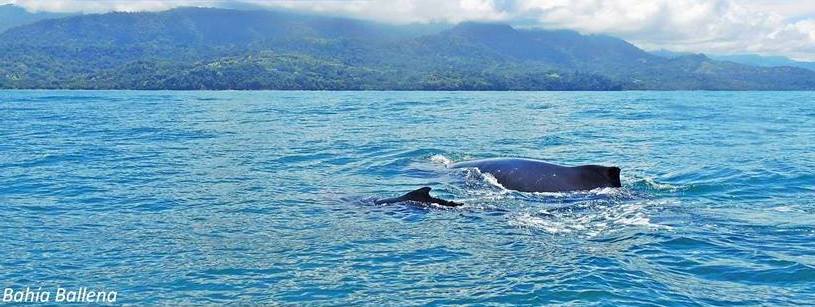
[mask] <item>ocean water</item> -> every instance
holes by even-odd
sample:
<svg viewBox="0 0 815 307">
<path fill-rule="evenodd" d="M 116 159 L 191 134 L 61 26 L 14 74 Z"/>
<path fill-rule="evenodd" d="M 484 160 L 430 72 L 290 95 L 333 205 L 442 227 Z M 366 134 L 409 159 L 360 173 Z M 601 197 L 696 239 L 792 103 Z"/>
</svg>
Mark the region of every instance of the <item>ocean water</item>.
<svg viewBox="0 0 815 307">
<path fill-rule="evenodd" d="M 117 304 L 269 303 L 330 305 L 475 304 L 723 305 L 738 304 L 794 305 L 815 303 L 815 92 L 160 92 L 114 91 L 1 91 L 0 102 L 0 280 L 3 288 L 80 288 L 117 291 Z M 505 156 L 538 158 L 561 164 L 601 164 L 621 166 L 623 188 L 571 193 L 522 193 L 504 190 L 488 177 L 471 170 L 448 170 L 446 162 Z M 452 209 L 404 204 L 374 205 L 374 199 L 394 196 L 428 185 L 436 196 L 466 203 L 464 207 Z"/>
</svg>

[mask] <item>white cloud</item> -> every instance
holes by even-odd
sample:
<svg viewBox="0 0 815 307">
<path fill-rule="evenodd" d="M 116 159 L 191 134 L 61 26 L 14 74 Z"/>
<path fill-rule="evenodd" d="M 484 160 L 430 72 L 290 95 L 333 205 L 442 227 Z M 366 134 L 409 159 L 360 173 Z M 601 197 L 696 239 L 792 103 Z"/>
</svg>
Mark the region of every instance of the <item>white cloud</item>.
<svg viewBox="0 0 815 307">
<path fill-rule="evenodd" d="M 815 1 L 773 0 L 493 0 L 247 0 L 252 4 L 342 15 L 396 23 L 417 22 L 481 20 L 498 21 L 548 28 L 566 28 L 588 33 L 603 33 L 615 35 L 648 49 L 665 48 L 672 50 L 713 53 L 754 53 L 784 55 L 799 59 L 815 60 Z M 162 10 L 178 6 L 223 6 L 224 0 L 175 0 L 165 1 L 143 0 L 116 0 L 100 1 L 78 0 L 18 0 L 14 3 L 32 10 L 101 12 L 115 10 L 123 11 Z"/>
</svg>

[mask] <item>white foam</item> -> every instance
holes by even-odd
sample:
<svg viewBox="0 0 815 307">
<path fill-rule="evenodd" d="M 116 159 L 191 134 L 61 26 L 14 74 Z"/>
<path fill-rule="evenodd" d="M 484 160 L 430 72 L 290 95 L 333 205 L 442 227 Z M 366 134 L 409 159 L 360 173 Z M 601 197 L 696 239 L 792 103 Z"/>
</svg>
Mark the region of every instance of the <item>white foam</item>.
<svg viewBox="0 0 815 307">
<path fill-rule="evenodd" d="M 557 234 L 558 233 L 568 233 L 572 232 L 572 230 L 554 221 L 538 217 L 525 213 L 509 221 L 512 226 L 536 228 L 543 230 L 549 233 Z"/>
<path fill-rule="evenodd" d="M 780 212 L 792 212 L 799 211 L 794 208 L 795 207 L 789 206 L 777 206 L 779 207 L 774 207 L 770 209 L 772 210 Z"/>
<path fill-rule="evenodd" d="M 544 214 L 530 213 L 522 213 L 511 218 L 509 222 L 512 226 L 538 229 L 553 234 L 573 234 L 583 236 L 592 237 L 631 227 L 653 229 L 671 229 L 670 226 L 653 223 L 646 210 L 648 206 L 660 205 L 660 203 L 642 202 L 644 203 L 600 205 L 581 210 L 574 211 L 561 209 L 556 211 L 544 210 L 539 211 Z"/>
<path fill-rule="evenodd" d="M 453 164 L 453 161 L 450 159 L 440 154 L 437 154 L 430 157 L 431 162 L 440 163 L 446 166 L 444 167 L 449 167 L 449 165 Z"/>
<path fill-rule="evenodd" d="M 530 194 L 538 196 L 542 196 L 558 198 L 566 197 L 583 196 L 603 195 L 604 196 L 615 196 L 619 195 L 623 193 L 623 189 L 606 187 L 607 188 L 599 188 L 591 190 L 583 191 L 554 192 L 527 192 Z"/>
<path fill-rule="evenodd" d="M 496 178 L 492 175 L 488 173 L 482 173 L 477 171 L 479 170 L 476 170 L 482 177 L 484 181 L 485 182 L 491 185 L 500 189 L 501 189 L 502 193 L 502 194 L 507 193 L 510 191 L 510 190 L 501 185 Z"/>
</svg>

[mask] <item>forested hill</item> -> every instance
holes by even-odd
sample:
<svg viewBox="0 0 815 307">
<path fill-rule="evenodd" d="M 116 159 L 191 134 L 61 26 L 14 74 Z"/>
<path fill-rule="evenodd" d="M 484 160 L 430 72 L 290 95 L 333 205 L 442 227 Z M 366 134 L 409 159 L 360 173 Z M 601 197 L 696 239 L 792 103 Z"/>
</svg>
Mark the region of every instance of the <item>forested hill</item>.
<svg viewBox="0 0 815 307">
<path fill-rule="evenodd" d="M 9 29 L 0 35 L 0 88 L 149 89 L 304 89 L 447 90 L 599 90 L 644 89 L 779 90 L 815 89 L 815 71 L 791 67 L 759 67 L 712 60 L 700 54 L 670 58 L 655 56 L 617 38 L 600 35 L 584 35 L 574 32 L 517 29 L 503 24 L 463 23 L 455 26 L 425 25 L 395 26 L 357 20 L 277 11 L 200 8 L 180 8 L 156 13 L 111 13 L 50 19 Z"/>
</svg>

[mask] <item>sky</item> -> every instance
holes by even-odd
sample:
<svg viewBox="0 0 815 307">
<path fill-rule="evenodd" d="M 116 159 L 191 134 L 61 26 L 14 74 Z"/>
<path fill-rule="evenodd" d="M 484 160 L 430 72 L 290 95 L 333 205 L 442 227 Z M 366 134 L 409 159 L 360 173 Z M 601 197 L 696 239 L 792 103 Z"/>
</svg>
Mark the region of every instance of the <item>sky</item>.
<svg viewBox="0 0 815 307">
<path fill-rule="evenodd" d="M 284 8 L 365 19 L 390 23 L 485 21 L 503 22 L 523 27 L 576 30 L 586 34 L 610 34 L 624 39 L 646 50 L 666 49 L 673 51 L 730 54 L 752 53 L 766 55 L 781 55 L 800 60 L 815 61 L 815 0 L 536 0 L 247 0 L 242 2 L 274 8 Z M 111 11 L 158 11 L 180 6 L 202 6 L 227 7 L 234 4 L 227 0 L 171 0 L 167 1 L 139 0 L 5 0 L 33 11 L 50 11 L 95 13 Z"/>
</svg>

